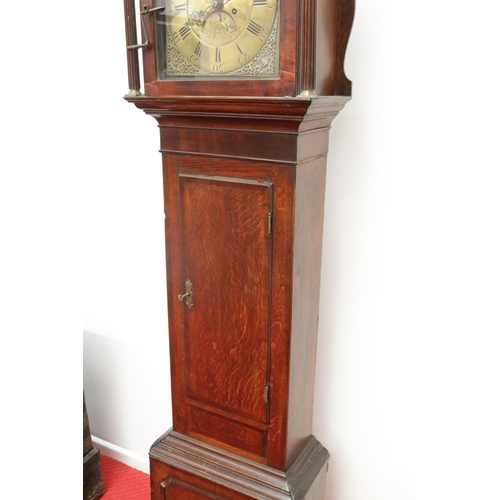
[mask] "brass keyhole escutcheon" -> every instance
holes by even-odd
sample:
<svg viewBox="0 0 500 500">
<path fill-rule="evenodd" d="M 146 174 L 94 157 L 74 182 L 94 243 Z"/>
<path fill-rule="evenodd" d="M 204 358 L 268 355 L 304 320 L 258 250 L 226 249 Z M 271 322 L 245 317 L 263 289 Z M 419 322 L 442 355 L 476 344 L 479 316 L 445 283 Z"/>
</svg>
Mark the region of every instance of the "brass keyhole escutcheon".
<svg viewBox="0 0 500 500">
<path fill-rule="evenodd" d="M 192 293 L 193 286 L 192 282 L 188 279 L 185 284 L 185 293 L 183 294 L 179 294 L 177 298 L 181 301 L 185 301 L 186 306 L 190 309 L 194 306 L 193 299 L 193 291 Z"/>
</svg>

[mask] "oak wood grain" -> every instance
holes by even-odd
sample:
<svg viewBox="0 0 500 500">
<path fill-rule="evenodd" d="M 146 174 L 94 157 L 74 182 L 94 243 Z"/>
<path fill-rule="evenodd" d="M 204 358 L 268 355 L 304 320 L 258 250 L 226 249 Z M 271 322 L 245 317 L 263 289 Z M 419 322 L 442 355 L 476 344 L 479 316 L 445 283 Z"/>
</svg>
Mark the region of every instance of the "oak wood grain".
<svg viewBox="0 0 500 500">
<path fill-rule="evenodd" d="M 185 319 L 184 340 L 186 344 L 187 397 L 228 410 L 258 422 L 266 422 L 268 418 L 266 391 L 268 376 L 269 310 L 269 284 L 271 261 L 271 239 L 268 230 L 272 186 L 266 183 L 245 181 L 226 177 L 190 176 L 180 174 L 180 210 L 182 238 L 181 256 L 185 280 L 190 279 L 193 284 L 194 307 L 184 310 Z"/>
</svg>

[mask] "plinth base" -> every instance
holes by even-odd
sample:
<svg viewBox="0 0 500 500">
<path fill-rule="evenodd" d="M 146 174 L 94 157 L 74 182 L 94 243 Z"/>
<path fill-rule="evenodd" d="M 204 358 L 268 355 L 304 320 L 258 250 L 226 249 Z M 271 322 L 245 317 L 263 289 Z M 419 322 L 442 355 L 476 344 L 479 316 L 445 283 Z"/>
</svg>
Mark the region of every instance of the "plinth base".
<svg viewBox="0 0 500 500">
<path fill-rule="evenodd" d="M 277 470 L 170 430 L 153 445 L 150 451 L 150 466 L 152 500 L 248 500 L 252 499 L 269 500 L 322 500 L 324 496 L 324 485 L 329 456 L 328 452 L 314 436 L 311 437 L 297 458 L 286 472 Z"/>
</svg>

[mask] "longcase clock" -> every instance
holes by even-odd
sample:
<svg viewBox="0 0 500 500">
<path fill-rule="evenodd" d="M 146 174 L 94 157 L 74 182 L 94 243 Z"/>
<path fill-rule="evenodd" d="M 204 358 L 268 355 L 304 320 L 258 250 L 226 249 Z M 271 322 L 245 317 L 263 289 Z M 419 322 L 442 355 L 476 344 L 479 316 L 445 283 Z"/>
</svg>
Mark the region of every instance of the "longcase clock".
<svg viewBox="0 0 500 500">
<path fill-rule="evenodd" d="M 151 500 L 176 500 L 323 499 L 329 453 L 311 433 L 318 312 L 326 161 L 331 121 L 350 99 L 351 83 L 344 74 L 343 62 L 353 18 L 354 0 L 147 0 L 137 13 L 142 37 L 138 43 L 136 32 L 136 13 L 133 0 L 124 0 L 130 91 L 124 98 L 155 118 L 159 124 L 164 188 L 167 281 L 173 414 L 173 425 L 150 449 Z M 138 50 L 142 50 L 144 86 L 141 92 Z"/>
</svg>

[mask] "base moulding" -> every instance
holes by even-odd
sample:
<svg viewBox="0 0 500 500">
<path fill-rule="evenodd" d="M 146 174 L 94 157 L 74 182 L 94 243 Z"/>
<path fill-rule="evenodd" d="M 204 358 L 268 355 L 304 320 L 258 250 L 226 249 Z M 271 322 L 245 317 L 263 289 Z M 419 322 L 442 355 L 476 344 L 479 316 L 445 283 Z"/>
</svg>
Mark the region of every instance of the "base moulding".
<svg viewBox="0 0 500 500">
<path fill-rule="evenodd" d="M 224 500 L 245 500 L 249 499 L 270 500 L 313 500 L 323 497 L 325 480 L 329 457 L 329 453 L 313 435 L 308 441 L 289 469 L 285 472 L 277 470 L 176 432 L 171 429 L 155 442 L 150 451 L 150 460 L 152 500 L 170 499 L 197 500 L 209 499 Z"/>
</svg>

